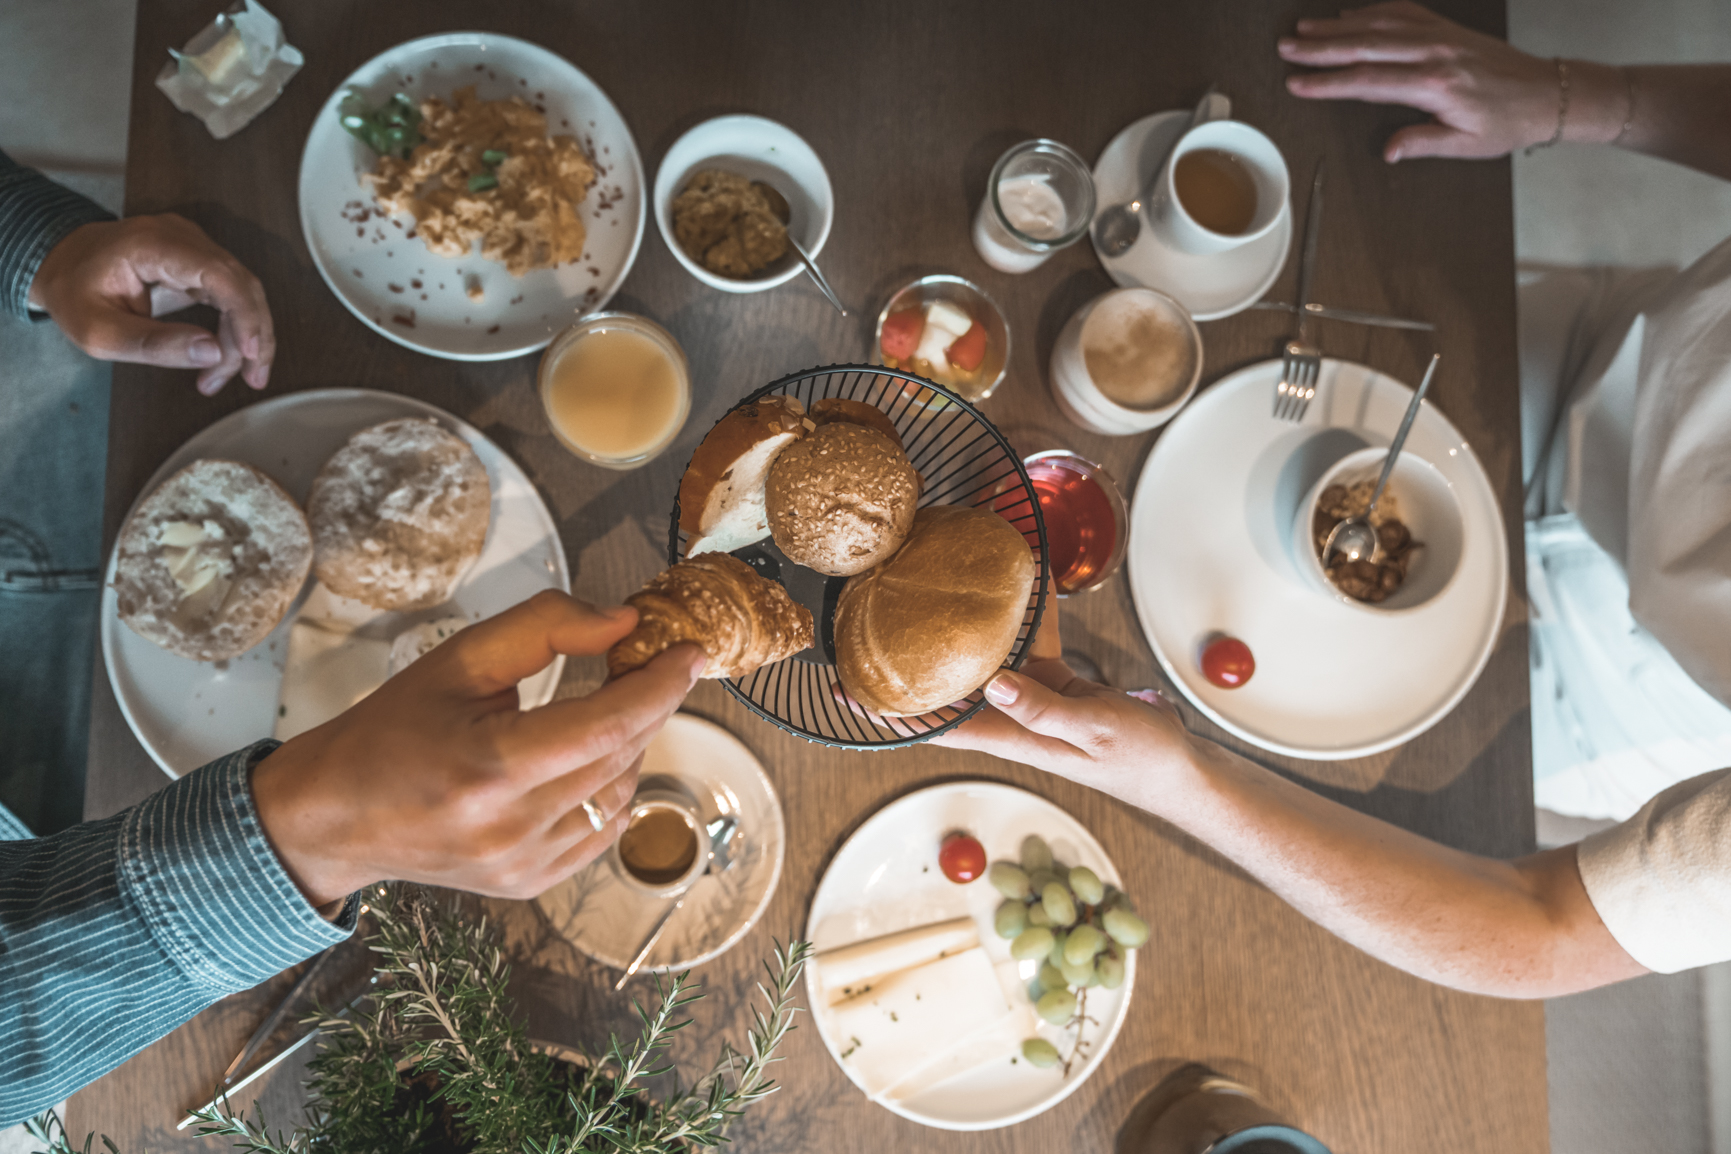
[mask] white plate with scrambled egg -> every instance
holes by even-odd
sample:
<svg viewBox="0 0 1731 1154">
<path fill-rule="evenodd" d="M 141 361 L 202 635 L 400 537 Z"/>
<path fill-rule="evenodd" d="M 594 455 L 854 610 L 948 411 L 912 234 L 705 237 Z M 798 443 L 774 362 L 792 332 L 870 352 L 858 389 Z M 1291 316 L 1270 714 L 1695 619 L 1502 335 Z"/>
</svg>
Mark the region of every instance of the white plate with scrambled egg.
<svg viewBox="0 0 1731 1154">
<path fill-rule="evenodd" d="M 603 308 L 628 273 L 640 246 L 646 218 L 643 168 L 632 134 L 617 108 L 588 76 L 558 55 L 522 40 L 489 33 L 451 33 L 406 42 L 376 57 L 351 74 L 323 105 L 308 136 L 298 180 L 303 237 L 324 280 L 355 317 L 395 342 L 433 355 L 458 360 L 502 360 L 542 348 L 577 316 Z M 358 129 L 375 142 L 399 93 L 406 121 L 397 153 L 382 155 L 343 125 L 345 117 L 359 118 Z"/>
</svg>

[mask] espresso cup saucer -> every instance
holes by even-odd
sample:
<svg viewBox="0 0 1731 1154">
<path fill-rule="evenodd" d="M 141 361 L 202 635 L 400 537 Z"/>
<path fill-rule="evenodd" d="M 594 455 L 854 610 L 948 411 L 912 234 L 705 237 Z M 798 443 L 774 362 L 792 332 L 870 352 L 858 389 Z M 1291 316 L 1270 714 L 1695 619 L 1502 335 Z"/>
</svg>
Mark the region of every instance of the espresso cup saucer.
<svg viewBox="0 0 1731 1154">
<path fill-rule="evenodd" d="M 693 714 L 676 713 L 645 750 L 640 780 L 662 775 L 675 778 L 695 797 L 705 826 L 720 816 L 734 815 L 740 825 L 728 844 L 731 868 L 699 877 L 685 896 L 684 906 L 674 913 L 641 969 L 664 972 L 697 966 L 728 951 L 757 923 L 773 896 L 784 865 L 786 834 L 782 808 L 773 786 L 755 755 L 730 732 Z M 579 872 L 535 899 L 553 931 L 595 962 L 622 971 L 672 900 L 649 897 L 622 878 L 608 851 Z"/>
<path fill-rule="evenodd" d="M 1273 228 L 1263 236 L 1224 253 L 1192 254 L 1173 248 L 1155 233 L 1145 209 L 1138 239 L 1129 250 L 1114 258 L 1101 252 L 1090 228 L 1090 240 L 1106 272 L 1120 286 L 1153 288 L 1168 294 L 1186 307 L 1196 321 L 1218 320 L 1246 309 L 1265 294 L 1284 268 L 1294 231 L 1289 200 Z M 1174 110 L 1146 116 L 1121 130 L 1102 151 L 1093 171 L 1099 212 L 1131 200 L 1151 188 L 1164 160 L 1188 129 L 1192 113 L 1186 110 Z"/>
</svg>

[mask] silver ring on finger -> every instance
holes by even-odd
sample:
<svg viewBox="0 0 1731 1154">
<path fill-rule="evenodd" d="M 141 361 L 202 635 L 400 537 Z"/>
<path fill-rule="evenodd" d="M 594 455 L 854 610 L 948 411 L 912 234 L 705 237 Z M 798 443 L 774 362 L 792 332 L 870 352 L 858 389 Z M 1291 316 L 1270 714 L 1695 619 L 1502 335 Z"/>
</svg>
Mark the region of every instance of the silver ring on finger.
<svg viewBox="0 0 1731 1154">
<path fill-rule="evenodd" d="M 594 803 L 593 798 L 582 802 L 581 807 L 588 819 L 595 833 L 599 834 L 605 829 L 606 819 L 598 806 Z"/>
</svg>

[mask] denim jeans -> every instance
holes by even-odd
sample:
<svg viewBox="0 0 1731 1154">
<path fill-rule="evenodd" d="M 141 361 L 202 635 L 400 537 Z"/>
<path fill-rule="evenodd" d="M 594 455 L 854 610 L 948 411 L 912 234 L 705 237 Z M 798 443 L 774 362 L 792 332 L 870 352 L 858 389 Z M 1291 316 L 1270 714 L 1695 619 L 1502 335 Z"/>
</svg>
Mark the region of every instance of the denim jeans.
<svg viewBox="0 0 1731 1154">
<path fill-rule="evenodd" d="M 103 503 L 110 368 L 79 353 L 52 324 L 0 320 L 0 805 L 40 836 L 59 831 L 81 820 L 101 574 L 100 537 Z M 0 831 L 12 826 L 0 815 Z"/>
</svg>

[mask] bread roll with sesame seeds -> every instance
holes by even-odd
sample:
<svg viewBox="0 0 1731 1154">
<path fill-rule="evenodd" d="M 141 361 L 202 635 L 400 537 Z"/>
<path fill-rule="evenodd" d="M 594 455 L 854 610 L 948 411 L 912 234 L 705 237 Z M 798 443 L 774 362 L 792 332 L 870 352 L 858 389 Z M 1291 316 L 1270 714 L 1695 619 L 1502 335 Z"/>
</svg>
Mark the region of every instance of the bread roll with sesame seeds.
<svg viewBox="0 0 1731 1154">
<path fill-rule="evenodd" d="M 789 559 L 824 574 L 846 576 L 860 573 L 893 555 L 911 530 L 922 486 L 920 476 L 896 443 L 879 430 L 847 420 L 822 425 L 781 453 L 769 474 L 765 495 L 771 533 L 776 544 Z"/>
<path fill-rule="evenodd" d="M 354 434 L 326 463 L 314 480 L 307 508 L 315 543 L 317 577 L 333 592 L 383 610 L 427 609 L 449 600 L 460 580 L 482 552 L 490 523 L 491 490 L 486 468 L 466 442 L 427 417 L 387 421 Z"/>
</svg>

